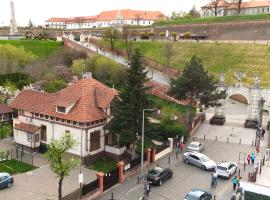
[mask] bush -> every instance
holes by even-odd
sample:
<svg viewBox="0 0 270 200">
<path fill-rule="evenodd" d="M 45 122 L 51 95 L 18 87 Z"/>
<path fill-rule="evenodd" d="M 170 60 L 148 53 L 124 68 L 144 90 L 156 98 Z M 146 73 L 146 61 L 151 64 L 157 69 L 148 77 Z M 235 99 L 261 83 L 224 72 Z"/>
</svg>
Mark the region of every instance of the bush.
<svg viewBox="0 0 270 200">
<path fill-rule="evenodd" d="M 142 40 L 146 39 L 147 41 L 149 38 L 149 37 L 147 33 L 148 32 L 140 32 L 140 36 Z"/>
<path fill-rule="evenodd" d="M 0 85 L 4 85 L 9 82 L 15 85 L 17 87 L 15 88 L 21 89 L 25 86 L 30 84 L 32 81 L 29 75 L 24 73 L 9 73 L 5 74 L 0 74 Z"/>
<path fill-rule="evenodd" d="M 56 80 L 45 83 L 45 84 L 44 88 L 45 92 L 52 93 L 57 92 L 62 89 L 66 87 L 66 82 L 64 80 L 60 79 L 61 80 Z"/>
<path fill-rule="evenodd" d="M 146 34 L 150 37 L 156 36 L 155 35 L 155 33 L 153 32 L 149 32 Z"/>
<path fill-rule="evenodd" d="M 186 39 L 190 39 L 192 34 L 190 33 L 192 32 L 186 32 L 183 34 L 185 40 Z"/>
<path fill-rule="evenodd" d="M 161 32 L 159 33 L 160 37 L 163 37 L 167 34 L 165 32 Z"/>
<path fill-rule="evenodd" d="M 188 132 L 184 124 L 180 124 L 177 122 L 175 122 L 167 120 L 161 123 L 161 129 L 164 139 L 169 138 L 169 137 L 174 138 L 176 135 L 183 136 L 186 138 L 188 137 Z"/>
</svg>

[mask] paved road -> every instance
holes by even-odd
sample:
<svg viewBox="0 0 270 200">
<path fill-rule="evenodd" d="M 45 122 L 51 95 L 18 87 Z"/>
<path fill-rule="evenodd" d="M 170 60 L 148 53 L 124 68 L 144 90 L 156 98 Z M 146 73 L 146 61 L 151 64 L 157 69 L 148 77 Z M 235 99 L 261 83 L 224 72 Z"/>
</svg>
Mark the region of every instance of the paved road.
<svg viewBox="0 0 270 200">
<path fill-rule="evenodd" d="M 152 191 L 149 198 L 151 200 L 170 200 L 183 199 L 185 195 L 190 189 L 195 188 L 199 188 L 203 189 L 210 190 L 210 184 L 211 172 L 203 171 L 199 168 L 192 166 L 184 164 L 181 159 L 175 159 L 175 155 L 173 152 L 171 155 L 171 160 L 172 164 L 169 167 L 173 169 L 174 173 L 174 177 L 160 187 L 152 187 Z M 233 161 L 238 162 L 239 156 L 239 152 L 244 152 L 249 153 L 255 150 L 254 148 L 248 145 L 231 144 L 227 144 L 223 142 L 207 141 L 203 141 L 206 145 L 206 150 L 203 152 L 207 155 L 212 159 L 218 163 L 224 160 L 229 160 Z M 141 195 L 143 191 L 142 186 L 136 184 L 136 176 L 129 180 L 129 181 L 115 187 L 111 190 L 105 193 L 102 197 L 98 198 L 98 200 L 108 200 L 110 197 L 112 191 L 116 199 L 127 200 L 138 200 Z M 218 200 L 228 200 L 233 192 L 232 185 L 230 180 L 222 179 L 218 179 L 218 185 L 216 189 L 212 191 L 216 196 Z M 247 166 L 246 171 L 243 171 L 243 167 L 240 163 L 241 175 L 245 181 L 247 178 L 247 173 L 254 168 L 251 166 Z M 159 165 L 161 166 L 168 167 L 168 155 L 159 161 Z"/>
<path fill-rule="evenodd" d="M 57 199 L 58 193 L 57 188 L 58 190 L 58 180 L 51 171 L 48 166 L 45 166 L 34 170 L 29 173 L 20 174 L 14 176 L 14 183 L 12 187 L 7 189 L 0 190 L 0 200 L 38 200 Z M 63 195 L 66 195 L 70 193 L 79 188 L 78 180 L 79 168 L 74 169 L 70 175 L 64 179 L 63 186 Z M 88 183 L 96 179 L 96 172 L 94 171 L 83 168 L 84 178 L 84 183 Z"/>
<path fill-rule="evenodd" d="M 80 42 L 76 42 L 79 44 L 87 48 L 88 48 L 93 51 L 110 59 L 113 60 L 118 63 L 126 67 L 129 67 L 128 63 L 127 65 L 127 61 L 124 57 L 120 56 L 117 56 L 109 52 L 100 51 L 99 49 L 97 52 L 98 47 L 91 43 L 87 43 L 83 44 Z M 147 76 L 153 80 L 157 82 L 165 85 L 169 85 L 170 78 L 162 73 L 162 72 L 146 67 L 147 72 L 148 70 Z"/>
</svg>

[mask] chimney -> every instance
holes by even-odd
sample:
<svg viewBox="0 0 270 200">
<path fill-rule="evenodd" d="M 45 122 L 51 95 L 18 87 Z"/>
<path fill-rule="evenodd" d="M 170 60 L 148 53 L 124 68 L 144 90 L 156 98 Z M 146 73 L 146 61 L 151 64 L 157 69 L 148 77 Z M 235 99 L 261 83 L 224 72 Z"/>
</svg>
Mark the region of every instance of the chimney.
<svg viewBox="0 0 270 200">
<path fill-rule="evenodd" d="M 92 78 L 92 73 L 90 72 L 86 72 L 83 74 L 83 78 Z"/>
<path fill-rule="evenodd" d="M 73 75 L 72 79 L 72 83 L 77 83 L 78 81 L 78 76 L 77 75 Z"/>
</svg>

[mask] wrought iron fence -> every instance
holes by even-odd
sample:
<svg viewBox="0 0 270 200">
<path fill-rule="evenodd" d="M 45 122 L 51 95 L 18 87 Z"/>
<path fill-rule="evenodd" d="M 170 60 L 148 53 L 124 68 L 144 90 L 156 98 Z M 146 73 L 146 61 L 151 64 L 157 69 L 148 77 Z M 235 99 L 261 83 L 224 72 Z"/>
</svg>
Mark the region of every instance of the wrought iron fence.
<svg viewBox="0 0 270 200">
<path fill-rule="evenodd" d="M 83 184 L 82 189 L 82 194 L 83 196 L 99 188 L 99 183 L 98 179 L 95 180 L 87 184 Z"/>
<path fill-rule="evenodd" d="M 124 170 L 125 172 L 133 169 L 136 167 L 138 167 L 141 163 L 141 157 L 139 157 L 135 159 L 128 163 L 124 166 Z M 147 155 L 145 152 L 144 157 L 144 161 L 148 160 L 147 159 Z"/>
<path fill-rule="evenodd" d="M 103 185 L 104 187 L 104 191 L 110 188 L 119 182 L 119 168 L 117 168 L 110 171 L 111 172 L 106 173 L 104 177 L 104 181 Z"/>
</svg>

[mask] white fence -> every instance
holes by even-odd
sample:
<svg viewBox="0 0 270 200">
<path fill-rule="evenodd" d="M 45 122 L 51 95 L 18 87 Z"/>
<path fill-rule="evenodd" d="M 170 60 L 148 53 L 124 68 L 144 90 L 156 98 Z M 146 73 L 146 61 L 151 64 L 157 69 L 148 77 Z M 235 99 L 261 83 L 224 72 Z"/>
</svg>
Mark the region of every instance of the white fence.
<svg viewBox="0 0 270 200">
<path fill-rule="evenodd" d="M 117 155 L 121 155 L 126 151 L 126 147 L 125 146 L 120 148 L 118 148 L 111 146 L 105 146 L 105 152 L 107 152 Z"/>
<path fill-rule="evenodd" d="M 161 158 L 167 154 L 171 152 L 172 152 L 173 148 L 173 138 L 168 138 L 169 146 L 168 148 L 167 148 L 155 155 L 155 160 L 157 160 Z"/>
</svg>

